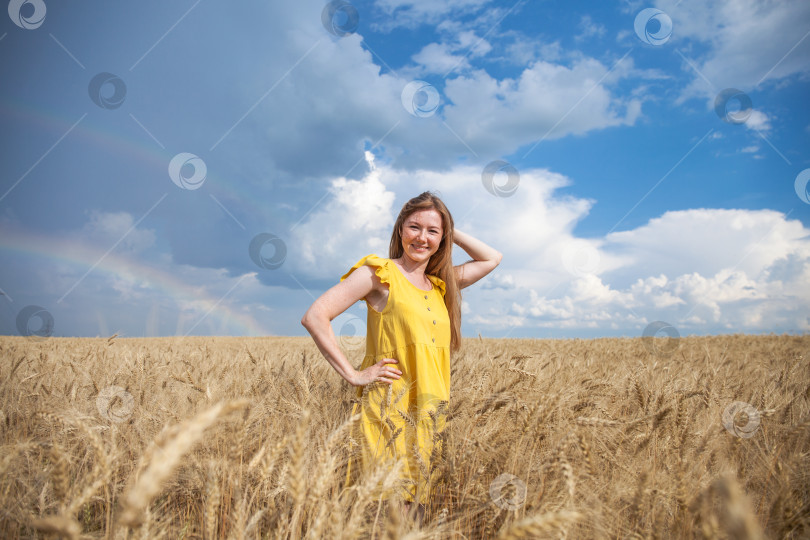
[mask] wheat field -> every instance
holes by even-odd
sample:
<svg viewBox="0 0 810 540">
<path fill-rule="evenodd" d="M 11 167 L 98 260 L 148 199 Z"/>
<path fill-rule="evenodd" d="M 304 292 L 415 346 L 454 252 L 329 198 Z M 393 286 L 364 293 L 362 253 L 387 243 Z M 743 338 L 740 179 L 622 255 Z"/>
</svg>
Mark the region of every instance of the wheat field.
<svg viewBox="0 0 810 540">
<path fill-rule="evenodd" d="M 381 465 L 351 485 L 343 485 L 351 442 L 353 390 L 332 370 L 309 338 L 52 338 L 39 341 L 21 337 L 0 337 L 0 445 L 0 535 L 4 538 L 320 538 L 807 538 L 810 534 L 810 336 L 736 335 L 659 340 L 625 339 L 567 340 L 465 339 L 462 350 L 452 358 L 452 384 L 443 452 L 432 470 L 435 490 L 420 524 L 384 498 L 397 479 L 395 467 Z M 358 365 L 363 351 L 353 346 L 349 358 Z"/>
</svg>

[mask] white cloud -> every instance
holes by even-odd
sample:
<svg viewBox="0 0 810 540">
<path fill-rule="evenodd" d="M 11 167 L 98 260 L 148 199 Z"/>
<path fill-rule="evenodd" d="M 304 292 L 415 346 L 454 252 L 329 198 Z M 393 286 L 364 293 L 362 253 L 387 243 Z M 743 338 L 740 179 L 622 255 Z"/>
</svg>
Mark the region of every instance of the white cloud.
<svg viewBox="0 0 810 540">
<path fill-rule="evenodd" d="M 533 36 L 528 36 L 512 33 L 511 40 L 505 47 L 505 59 L 516 65 L 524 66 L 532 64 L 538 60 L 542 60 L 550 62 L 560 61 L 565 55 L 561 44 L 557 41 L 546 43 Z"/>
<path fill-rule="evenodd" d="M 510 274 L 505 274 L 497 273 L 495 274 L 491 274 L 479 282 L 481 287 L 485 289 L 502 289 L 507 290 L 516 288 L 513 276 Z"/>
<path fill-rule="evenodd" d="M 771 130 L 771 126 L 770 119 L 767 114 L 766 114 L 761 111 L 754 109 L 746 120 L 744 125 L 749 129 L 766 133 Z"/>
<path fill-rule="evenodd" d="M 703 275 L 713 275 L 725 269 L 738 269 L 751 276 L 757 276 L 781 258 L 795 252 L 804 257 L 810 256 L 810 245 L 805 238 L 808 232 L 798 220 L 786 220 L 782 213 L 771 210 L 748 211 L 743 210 L 695 209 L 691 210 L 667 212 L 635 230 L 611 233 L 606 238 L 607 246 L 611 251 L 621 254 L 642 275 L 657 275 L 678 276 L 693 272 Z"/>
<path fill-rule="evenodd" d="M 633 99 L 624 100 L 612 94 L 604 82 L 609 69 L 595 59 L 582 58 L 569 67 L 542 61 L 538 61 L 522 72 L 519 78 L 498 80 L 481 70 L 447 81 L 445 91 L 451 103 L 444 108 L 447 122 L 471 148 L 478 152 L 496 156 L 507 154 L 515 149 L 541 139 L 555 139 L 572 134 L 582 134 L 592 130 L 622 125 L 633 125 L 640 113 L 640 101 Z"/>
<path fill-rule="evenodd" d="M 788 2 L 776 2 L 765 0 L 722 0 L 711 2 L 700 0 L 658 0 L 655 5 L 670 16 L 673 22 L 672 46 L 676 48 L 689 47 L 687 40 L 696 40 L 709 45 L 708 50 L 695 58 L 700 73 L 684 91 L 682 97 L 706 96 L 710 101 L 724 88 L 737 88 L 747 92 L 765 84 L 798 74 L 807 74 L 810 70 L 810 40 L 806 32 L 810 26 L 810 3 L 802 1 Z M 768 104 L 754 103 L 756 109 Z"/>
<path fill-rule="evenodd" d="M 155 231 L 150 229 L 139 229 L 135 227 L 135 221 L 132 215 L 126 212 L 106 212 L 94 211 L 90 213 L 90 218 L 81 231 L 82 237 L 88 237 L 105 249 L 114 247 L 122 251 L 127 251 L 135 253 L 141 252 L 153 245 L 155 241 Z"/>
<path fill-rule="evenodd" d="M 424 74 L 443 74 L 455 69 L 467 69 L 469 64 L 464 56 L 460 55 L 455 55 L 450 52 L 450 48 L 447 44 L 431 43 L 422 48 L 419 52 L 412 57 L 413 61 L 417 63 L 421 69 L 417 72 Z"/>
<path fill-rule="evenodd" d="M 617 323 L 624 328 L 646 324 L 654 320 L 664 320 L 677 327 L 683 333 L 756 332 L 779 328 L 783 330 L 806 331 L 810 328 L 810 232 L 797 221 L 789 221 L 778 211 L 701 209 L 679 212 L 669 212 L 634 230 L 607 235 L 603 250 L 621 254 L 625 263 L 602 276 L 588 275 L 572 281 L 561 296 L 530 295 L 530 305 L 522 310 L 511 307 L 512 312 L 530 314 L 520 325 L 531 325 L 569 327 L 583 321 L 602 321 L 601 329 Z"/>
<path fill-rule="evenodd" d="M 492 47 L 488 41 L 477 36 L 474 32 L 467 30 L 462 30 L 454 25 L 448 25 L 453 27 L 452 35 L 446 40 L 440 43 L 431 43 L 423 47 L 419 52 L 412 56 L 412 60 L 418 65 L 414 72 L 419 75 L 428 74 L 447 74 L 453 71 L 464 71 L 470 68 L 469 59 L 480 57 L 491 51 Z"/>
<path fill-rule="evenodd" d="M 364 178 L 355 181 L 339 178 L 332 180 L 329 198 L 319 207 L 315 209 L 303 223 L 294 228 L 291 234 L 292 242 L 297 247 L 295 256 L 291 255 L 285 263 L 291 271 L 313 278 L 335 279 L 347 271 L 351 264 L 366 254 L 375 253 L 381 256 L 387 256 L 391 231 L 394 221 L 393 211 L 394 193 L 387 190 L 380 178 L 380 173 L 375 166 L 371 152 L 366 152 L 366 158 L 371 170 Z"/>
<path fill-rule="evenodd" d="M 579 41 L 586 40 L 593 37 L 600 38 L 604 36 L 607 31 L 604 25 L 602 25 L 594 21 L 590 15 L 586 15 L 581 18 L 579 26 L 580 32 L 575 39 Z"/>
</svg>

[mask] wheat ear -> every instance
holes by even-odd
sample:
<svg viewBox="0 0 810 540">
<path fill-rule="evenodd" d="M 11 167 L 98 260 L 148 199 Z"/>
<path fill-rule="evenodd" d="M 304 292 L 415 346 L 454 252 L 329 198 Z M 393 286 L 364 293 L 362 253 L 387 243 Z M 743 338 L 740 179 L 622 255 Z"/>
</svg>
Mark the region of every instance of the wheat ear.
<svg viewBox="0 0 810 540">
<path fill-rule="evenodd" d="M 574 511 L 559 511 L 561 512 L 549 513 L 524 519 L 515 523 L 500 535 L 498 539 L 505 540 L 528 538 L 536 538 L 548 533 L 551 529 L 559 528 L 571 522 L 580 520 L 584 517 L 581 513 Z"/>
<path fill-rule="evenodd" d="M 153 459 L 146 465 L 142 475 L 135 480 L 132 486 L 123 497 L 122 509 L 119 521 L 122 525 L 132 527 L 141 523 L 143 519 L 143 512 L 146 507 L 160 490 L 163 483 L 179 464 L 180 460 L 198 441 L 202 437 L 203 433 L 221 417 L 235 410 L 243 408 L 248 405 L 248 400 L 239 400 L 227 403 L 220 403 L 200 413 L 190 420 L 183 423 L 176 428 L 160 450 L 160 455 Z"/>
<path fill-rule="evenodd" d="M 31 526 L 35 529 L 41 532 L 51 534 L 56 534 L 71 540 L 78 540 L 80 536 L 81 530 L 80 524 L 73 517 L 62 515 L 50 516 L 36 519 L 31 522 Z"/>
</svg>

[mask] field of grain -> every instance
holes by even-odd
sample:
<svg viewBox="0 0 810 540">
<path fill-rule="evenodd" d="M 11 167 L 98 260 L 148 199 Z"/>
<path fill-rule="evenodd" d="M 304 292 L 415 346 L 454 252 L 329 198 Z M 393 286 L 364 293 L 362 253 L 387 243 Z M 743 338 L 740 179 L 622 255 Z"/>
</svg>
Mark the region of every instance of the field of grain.
<svg viewBox="0 0 810 540">
<path fill-rule="evenodd" d="M 808 538 L 810 525 L 810 336 L 734 336 L 645 341 L 638 339 L 560 340 L 466 339 L 462 351 L 452 359 L 452 385 L 444 450 L 433 472 L 436 489 L 420 526 L 383 497 L 397 479 L 391 467 L 381 467 L 351 486 L 344 485 L 354 394 L 306 338 L 253 338 L 51 339 L 0 338 L 0 537 L 135 538 L 695 538 Z M 357 365 L 363 353 L 355 347 L 349 356 Z"/>
</svg>

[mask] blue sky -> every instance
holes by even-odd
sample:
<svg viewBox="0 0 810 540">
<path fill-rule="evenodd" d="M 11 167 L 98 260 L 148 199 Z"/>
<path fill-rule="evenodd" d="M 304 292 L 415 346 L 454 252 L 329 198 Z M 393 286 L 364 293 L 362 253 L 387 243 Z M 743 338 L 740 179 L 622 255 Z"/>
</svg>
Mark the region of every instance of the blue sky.
<svg viewBox="0 0 810 540">
<path fill-rule="evenodd" d="M 0 115 L 3 132 L 0 166 L 0 333 L 70 336 L 233 335 L 304 335 L 299 319 L 310 303 L 366 253 L 386 254 L 392 224 L 403 202 L 426 189 L 438 191 L 453 213 L 457 227 L 483 239 L 505 254 L 500 268 L 464 293 L 462 330 L 467 336 L 510 337 L 641 336 L 654 321 L 665 321 L 680 334 L 807 332 L 810 328 L 810 204 L 801 198 L 810 165 L 810 3 L 756 0 L 592 1 L 383 0 L 376 2 L 143 1 L 138 4 L 12 0 L 0 24 Z M 361 329 L 366 309 L 361 301 L 332 323 L 337 335 L 350 336 Z"/>
</svg>

